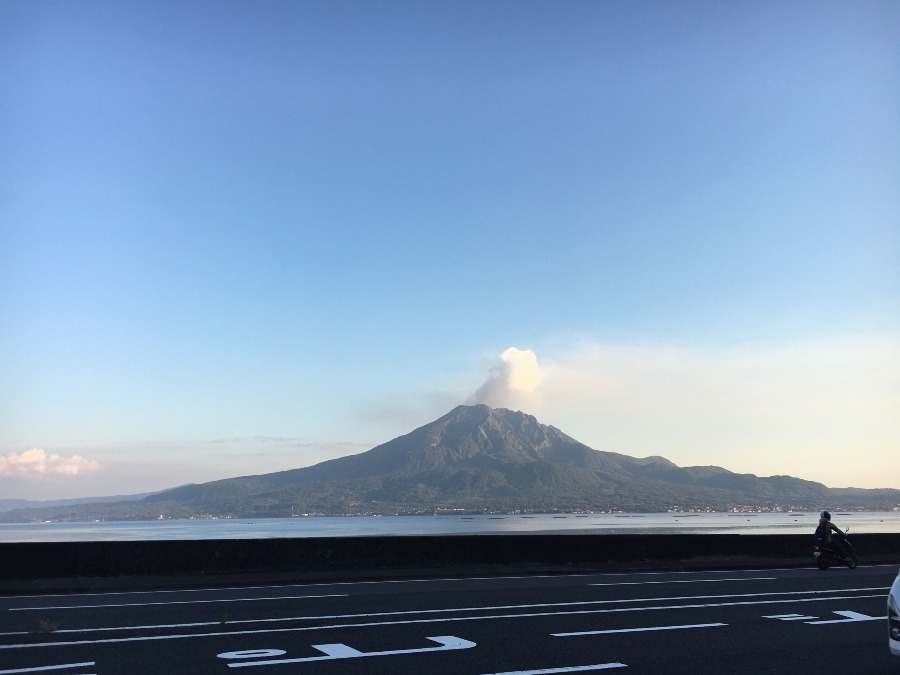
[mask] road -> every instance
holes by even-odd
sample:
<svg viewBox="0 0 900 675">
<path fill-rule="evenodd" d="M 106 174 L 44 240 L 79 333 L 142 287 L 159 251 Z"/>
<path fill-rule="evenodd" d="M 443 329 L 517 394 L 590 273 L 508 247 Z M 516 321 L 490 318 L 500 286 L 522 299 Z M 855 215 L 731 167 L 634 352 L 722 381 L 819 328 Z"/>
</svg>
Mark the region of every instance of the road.
<svg viewBox="0 0 900 675">
<path fill-rule="evenodd" d="M 501 674 L 598 672 L 603 670 L 657 673 L 899 673 L 900 660 L 888 654 L 885 603 L 897 566 L 875 566 L 852 569 L 780 569 L 402 580 L 86 594 L 10 596 L 0 598 L 0 673 L 45 673 L 65 675 L 167 673 L 222 673 L 264 675 L 283 673 L 337 674 L 356 673 Z"/>
</svg>

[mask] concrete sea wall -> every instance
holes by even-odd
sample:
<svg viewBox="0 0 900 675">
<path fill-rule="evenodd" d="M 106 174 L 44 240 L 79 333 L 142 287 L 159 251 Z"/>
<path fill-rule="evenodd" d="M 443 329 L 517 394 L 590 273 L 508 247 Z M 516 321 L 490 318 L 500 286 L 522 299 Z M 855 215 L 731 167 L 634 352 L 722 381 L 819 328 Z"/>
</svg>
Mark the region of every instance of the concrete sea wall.
<svg viewBox="0 0 900 675">
<path fill-rule="evenodd" d="M 369 574 L 375 577 L 398 571 L 417 573 L 523 569 L 542 570 L 682 569 L 752 565 L 811 565 L 813 541 L 810 535 L 784 535 L 646 534 L 642 535 L 562 534 L 486 534 L 445 536 L 396 536 L 262 539 L 0 543 L 0 569 L 3 581 L 89 578 L 242 575 L 291 575 L 297 578 Z M 852 537 L 861 563 L 900 563 L 900 534 L 862 534 Z"/>
</svg>

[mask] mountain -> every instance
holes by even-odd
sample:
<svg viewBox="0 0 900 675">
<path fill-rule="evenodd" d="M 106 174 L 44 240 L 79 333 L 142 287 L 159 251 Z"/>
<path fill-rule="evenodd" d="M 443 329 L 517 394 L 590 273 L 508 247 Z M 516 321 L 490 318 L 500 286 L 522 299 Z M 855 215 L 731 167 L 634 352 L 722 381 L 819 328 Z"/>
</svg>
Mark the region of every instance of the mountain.
<svg viewBox="0 0 900 675">
<path fill-rule="evenodd" d="M 747 507 L 817 510 L 825 506 L 835 510 L 855 509 L 888 510 L 900 504 L 900 490 L 832 489 L 815 482 L 787 476 L 760 477 L 750 474 L 737 474 L 718 467 L 681 467 L 662 457 L 636 458 L 621 454 L 595 450 L 524 413 L 477 405 L 458 407 L 437 420 L 361 454 L 335 459 L 305 468 L 182 486 L 127 503 L 78 505 L 52 509 L 31 509 L 0 514 L 3 520 L 63 519 L 72 520 L 208 516 L 271 517 L 299 514 L 431 513 L 437 510 L 489 511 L 632 511 L 659 512 L 674 508 L 724 510 Z"/>
<path fill-rule="evenodd" d="M 135 501 L 156 493 L 157 492 L 151 492 L 129 495 L 121 495 L 97 497 L 44 500 L 12 499 L 0 499 L 0 512 L 21 509 L 49 508 L 83 504 L 118 502 Z"/>
<path fill-rule="evenodd" d="M 120 495 L 113 497 L 80 497 L 72 499 L 0 499 L 0 512 L 5 511 L 12 511 L 16 509 L 27 509 L 50 508 L 58 506 L 70 506 L 74 504 L 88 504 L 100 502 L 114 502 L 135 501 L 147 496 L 149 493 L 135 495 Z"/>
</svg>

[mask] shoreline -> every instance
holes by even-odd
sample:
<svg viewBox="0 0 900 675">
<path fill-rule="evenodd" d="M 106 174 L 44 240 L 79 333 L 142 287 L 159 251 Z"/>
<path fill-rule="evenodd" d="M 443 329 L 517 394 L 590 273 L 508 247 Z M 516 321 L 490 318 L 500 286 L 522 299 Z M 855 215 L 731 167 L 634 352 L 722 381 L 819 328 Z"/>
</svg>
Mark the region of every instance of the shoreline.
<svg viewBox="0 0 900 675">
<path fill-rule="evenodd" d="M 514 534 L 711 534 L 812 534 L 818 513 L 802 512 L 747 513 L 635 513 L 589 514 L 577 513 L 456 515 L 452 514 L 388 516 L 322 516 L 244 519 L 239 518 L 129 521 L 0 523 L 0 542 L 15 543 L 102 541 L 179 540 L 399 536 Z M 841 516 L 838 525 L 854 534 L 879 534 L 900 533 L 900 511 L 856 512 Z"/>
</svg>

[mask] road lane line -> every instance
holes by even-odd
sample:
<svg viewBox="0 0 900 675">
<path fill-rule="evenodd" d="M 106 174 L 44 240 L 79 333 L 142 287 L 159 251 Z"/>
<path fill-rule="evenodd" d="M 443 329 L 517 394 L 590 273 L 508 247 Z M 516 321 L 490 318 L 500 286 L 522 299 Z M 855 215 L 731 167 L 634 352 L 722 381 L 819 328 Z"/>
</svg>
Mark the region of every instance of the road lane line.
<svg viewBox="0 0 900 675">
<path fill-rule="evenodd" d="M 581 610 L 570 610 L 555 612 L 536 612 L 516 614 L 487 615 L 380 621 L 280 628 L 274 628 L 189 634 L 178 634 L 98 639 L 0 645 L 0 650 L 7 649 L 135 642 L 184 639 L 210 637 L 220 637 L 343 629 L 466 621 L 484 621 L 502 619 L 514 619 L 556 616 L 563 616 L 685 609 L 701 609 L 772 604 L 885 598 L 887 594 L 868 595 L 760 600 L 723 603 L 672 605 Z"/>
<path fill-rule="evenodd" d="M 418 578 L 393 580 L 389 579 L 364 581 L 342 581 L 300 584 L 289 584 L 254 586 L 217 587 L 194 589 L 189 588 L 181 589 L 166 589 L 76 593 L 36 594 L 5 596 L 5 599 L 21 599 L 63 597 L 69 598 L 84 597 L 98 597 L 129 595 L 142 595 L 215 592 L 229 591 L 262 590 L 285 588 L 313 588 L 374 585 L 390 585 L 414 583 L 455 582 L 509 580 L 534 579 L 559 579 L 561 575 L 546 574 L 538 575 L 471 577 L 437 578 Z M 593 573 L 578 575 L 574 574 L 565 576 L 574 577 L 593 577 L 599 575 Z M 671 572 L 675 574 L 682 574 L 687 572 Z"/>
<path fill-rule="evenodd" d="M 536 579 L 559 579 L 561 575 L 554 574 L 529 575 L 455 577 L 431 578 L 391 579 L 360 581 L 342 581 L 301 584 L 282 584 L 258 586 L 241 586 L 214 588 L 187 589 L 164 589 L 77 593 L 10 595 L 5 599 L 18 599 L 64 597 L 68 598 L 127 595 L 142 595 L 231 591 L 288 588 L 308 588 L 411 584 L 445 582 L 492 581 L 505 580 Z M 784 571 L 795 572 L 806 568 L 763 568 L 765 569 L 686 571 L 639 571 L 615 573 L 609 572 L 593 572 L 581 574 L 565 574 L 567 578 L 617 577 L 622 576 L 647 576 L 705 574 L 719 574 L 740 572 L 751 573 L 764 572 L 768 573 Z M 884 567 L 896 567 L 891 564 L 870 564 L 865 568 Z"/>
<path fill-rule="evenodd" d="M 278 600 L 288 600 L 341 597 L 349 597 L 349 594 L 328 594 L 325 595 L 282 596 L 254 598 L 203 599 L 179 601 L 157 602 L 123 603 L 88 605 L 39 606 L 31 607 L 12 607 L 7 609 L 11 611 L 32 611 L 55 610 L 88 609 L 119 607 L 141 607 L 159 605 L 187 605 L 210 603 L 251 602 Z"/>
<path fill-rule="evenodd" d="M 815 571 L 811 569 L 791 567 L 792 568 L 771 568 L 715 571 L 711 570 L 624 572 L 619 573 L 599 572 L 560 575 L 556 574 L 435 578 L 389 579 L 362 581 L 341 581 L 304 584 L 291 584 L 191 589 L 166 589 L 119 591 L 86 593 L 69 593 L 14 595 L 5 596 L 5 600 L 39 598 L 62 597 L 69 598 L 107 596 L 214 592 L 286 588 L 311 588 L 357 586 L 412 584 L 429 584 L 437 582 L 457 582 L 535 579 L 558 579 L 562 576 L 569 578 L 586 578 L 599 577 L 606 578 L 628 576 L 646 576 L 736 573 L 734 572 L 759 573 Z M 866 564 L 865 569 L 882 567 L 895 568 L 896 564 Z"/>
<path fill-rule="evenodd" d="M 5 670 L 0 670 L 0 675 L 8 675 L 16 673 L 24 673 L 41 672 L 85 667 L 90 666 L 94 666 L 96 662 L 84 662 L 80 663 L 76 663 L 37 667 Z"/>
<path fill-rule="evenodd" d="M 674 571 L 670 570 L 658 571 L 603 572 L 589 573 L 583 576 L 608 577 L 620 577 L 624 576 L 628 577 L 676 575 L 695 575 L 702 574 L 706 575 L 719 574 L 752 573 L 794 572 L 799 570 L 813 571 L 814 568 L 761 568 L 759 569 L 752 569 L 694 570 Z M 866 565 L 866 567 L 874 567 L 877 565 Z"/>
<path fill-rule="evenodd" d="M 673 584 L 677 583 L 681 584 L 694 583 L 713 583 L 737 581 L 770 580 L 777 580 L 777 577 L 753 577 L 751 578 L 740 578 L 681 580 L 655 581 L 622 582 L 606 583 L 592 583 L 587 585 L 592 586 L 617 586 L 638 585 L 661 584 Z"/>
<path fill-rule="evenodd" d="M 794 596 L 816 594 L 880 591 L 888 591 L 890 587 L 873 587 L 837 590 L 822 590 L 741 594 L 675 596 L 648 598 L 638 598 L 614 600 L 601 600 L 471 607 L 410 610 L 329 615 L 308 615 L 289 617 L 228 620 L 229 625 L 246 624 L 279 623 L 296 621 L 330 620 L 449 613 L 549 608 L 556 607 L 576 607 L 636 603 L 665 602 L 691 600 L 718 600 L 716 599 L 789 595 Z M 148 630 L 194 628 L 222 625 L 222 621 L 198 622 L 114 627 L 99 627 L 64 629 L 57 629 L 54 633 L 112 632 L 130 630 Z M 0 637 L 8 637 L 25 634 L 23 632 L 0 633 Z M 857 596 L 861 597 L 880 597 L 878 596 Z"/>
<path fill-rule="evenodd" d="M 574 637 L 580 635 L 611 635 L 614 633 L 643 633 L 647 631 L 668 630 L 686 630 L 690 628 L 713 628 L 719 626 L 727 626 L 727 623 L 691 623 L 678 626 L 650 626 L 643 628 L 611 628 L 607 630 L 585 630 L 572 633 L 549 633 L 554 637 Z"/>
<path fill-rule="evenodd" d="M 509 671 L 500 673 L 486 674 L 489 675 L 547 675 L 561 673 L 583 672 L 627 667 L 628 665 L 616 662 L 611 663 L 597 664 L 592 665 L 542 669 L 523 671 Z"/>
</svg>

